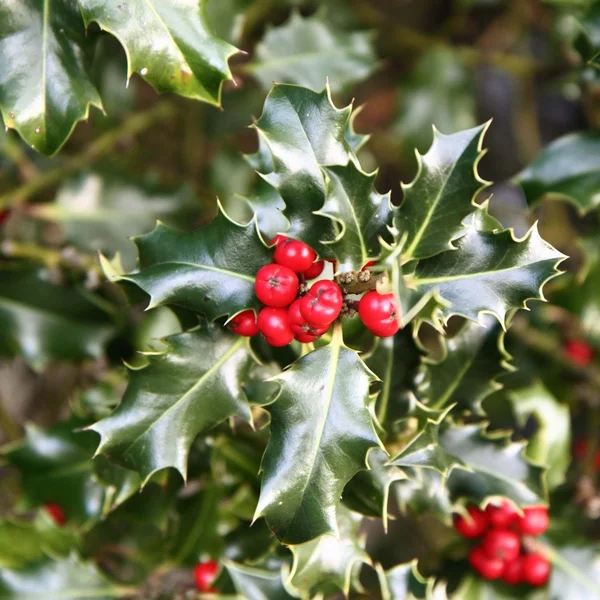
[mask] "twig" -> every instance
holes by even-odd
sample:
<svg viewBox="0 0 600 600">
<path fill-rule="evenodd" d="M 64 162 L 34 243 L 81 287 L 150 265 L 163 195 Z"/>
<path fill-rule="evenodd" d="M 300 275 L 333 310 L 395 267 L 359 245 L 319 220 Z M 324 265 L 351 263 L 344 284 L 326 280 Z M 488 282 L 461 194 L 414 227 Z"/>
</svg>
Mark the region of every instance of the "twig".
<svg viewBox="0 0 600 600">
<path fill-rule="evenodd" d="M 117 127 L 100 136 L 78 155 L 69 158 L 60 166 L 43 174 L 0 196 L 0 210 L 8 207 L 12 207 L 20 204 L 44 189 L 57 183 L 66 176 L 89 166 L 108 154 L 125 138 L 137 135 L 156 124 L 174 117 L 176 113 L 174 104 L 162 101 L 145 112 L 134 114 Z"/>
</svg>

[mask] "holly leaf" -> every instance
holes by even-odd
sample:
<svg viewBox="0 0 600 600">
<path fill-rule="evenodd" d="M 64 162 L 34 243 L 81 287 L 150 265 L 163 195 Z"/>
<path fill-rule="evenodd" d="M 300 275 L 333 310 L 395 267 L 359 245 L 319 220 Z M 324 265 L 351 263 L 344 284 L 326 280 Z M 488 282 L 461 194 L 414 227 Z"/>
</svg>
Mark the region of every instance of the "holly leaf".
<svg viewBox="0 0 600 600">
<path fill-rule="evenodd" d="M 364 173 L 353 161 L 344 166 L 326 167 L 326 197 L 324 205 L 315 214 L 326 216 L 335 222 L 336 236 L 332 239 L 324 241 L 329 246 L 338 263 L 337 271 L 358 271 L 370 261 L 378 259 L 381 253 L 380 237 L 385 234 L 392 215 L 392 208 L 389 194 L 381 195 L 374 188 L 375 173 L 370 174 Z"/>
<path fill-rule="evenodd" d="M 69 522 L 81 523 L 99 520 L 138 491 L 140 482 L 137 474 L 117 466 L 92 459 L 96 442 L 95 435 L 77 430 L 84 426 L 80 420 L 74 419 L 58 424 L 47 430 L 32 424 L 26 425 L 26 434 L 23 440 L 4 446 L 1 452 L 6 462 L 18 470 L 21 480 L 23 508 L 28 509 L 51 503 L 59 504 Z"/>
<path fill-rule="evenodd" d="M 218 326 L 209 326 L 166 338 L 164 351 L 147 354 L 147 366 L 130 371 L 129 384 L 119 407 L 109 416 L 89 427 L 102 436 L 97 451 L 133 470 L 139 472 L 145 485 L 153 474 L 164 468 L 173 467 L 186 479 L 188 458 L 191 446 L 196 436 L 230 417 L 237 416 L 247 421 L 252 420 L 243 385 L 256 361 L 249 345 L 249 338 L 237 336 Z"/>
<path fill-rule="evenodd" d="M 51 4 L 12 2 L 3 4 L 0 8 L 0 54 L 3 58 L 0 64 L 0 107 L 5 126 L 16 129 L 28 145 L 47 155 L 55 154 L 67 139 L 78 121 L 88 117 L 90 104 L 102 109 L 102 104 L 98 93 L 90 78 L 89 65 L 93 48 L 92 39 L 87 37 L 77 4 L 68 0 L 57 0 Z"/>
<path fill-rule="evenodd" d="M 415 259 L 423 259 L 454 248 L 451 242 L 464 232 L 463 219 L 477 208 L 474 202 L 476 195 L 489 184 L 478 176 L 477 165 L 483 155 L 482 149 L 483 137 L 488 125 L 483 125 L 450 135 L 442 134 L 435 129 L 433 144 L 425 155 L 416 154 L 419 162 L 417 175 L 409 185 L 402 184 L 404 199 L 394 221 L 395 227 L 404 238 L 404 243 L 402 252 L 403 262 Z"/>
<path fill-rule="evenodd" d="M 287 544 L 301 544 L 326 533 L 338 535 L 336 516 L 343 488 L 356 472 L 366 468 L 367 451 L 381 444 L 376 434 L 369 406 L 369 385 L 375 378 L 355 352 L 343 345 L 341 332 L 337 329 L 331 343 L 298 359 L 289 369 L 274 379 L 282 385 L 276 400 L 266 408 L 271 415 L 271 437 L 262 461 L 263 480 L 255 518 L 263 516 L 281 541 Z"/>
<path fill-rule="evenodd" d="M 451 404 L 478 413 L 482 412 L 481 403 L 485 398 L 503 386 L 495 379 L 500 375 L 513 369 L 507 362 L 510 358 L 504 347 L 504 333 L 494 319 L 487 316 L 482 324 L 466 321 L 459 332 L 451 338 L 441 337 L 443 355 L 441 360 L 435 361 L 428 357 L 423 358 L 423 363 L 425 380 L 419 390 L 427 400 L 427 405 L 433 408 L 442 409 Z"/>
<path fill-rule="evenodd" d="M 546 490 L 544 478 L 544 468 L 528 461 L 524 455 L 523 444 L 511 442 L 509 434 L 486 435 L 478 425 L 451 426 L 439 436 L 440 446 L 446 454 L 453 457 L 458 465 L 448 473 L 446 484 L 454 501 L 460 498 L 468 498 L 473 502 L 479 504 L 492 497 L 507 497 L 519 506 L 546 504 Z"/>
<path fill-rule="evenodd" d="M 198 207 L 193 200 L 190 189 L 186 187 L 172 188 L 144 182 L 133 184 L 129 181 L 103 174 L 87 172 L 64 182 L 59 189 L 54 202 L 32 206 L 31 212 L 35 217 L 56 222 L 62 228 L 66 242 L 80 249 L 111 254 L 119 252 L 126 267 L 133 269 L 136 263 L 135 247 L 128 238 L 150 231 L 158 218 L 171 224 L 185 226 Z"/>
<path fill-rule="evenodd" d="M 532 163 L 516 176 L 515 181 L 522 186 L 529 206 L 533 207 L 544 198 L 564 200 L 572 204 L 583 215 L 597 208 L 600 204 L 600 197 L 597 192 L 600 185 L 600 167 L 596 159 L 600 151 L 600 132 L 580 132 L 561 137 L 544 148 Z"/>
<path fill-rule="evenodd" d="M 233 583 L 236 592 L 242 597 L 248 600 L 287 600 L 293 598 L 286 590 L 282 578 L 281 569 L 274 571 L 262 568 L 252 567 L 227 560 L 224 565 Z"/>
<path fill-rule="evenodd" d="M 457 131 L 473 128 L 476 124 L 474 117 L 476 113 L 475 100 L 475 88 L 472 73 L 455 51 L 446 46 L 438 45 L 423 53 L 412 70 L 404 80 L 399 90 L 400 98 L 398 115 L 392 126 L 392 132 L 400 138 L 405 149 L 412 154 L 414 148 L 425 150 L 432 142 L 431 126 L 432 122 L 440 131 Z"/>
<path fill-rule="evenodd" d="M 60 600 L 66 598 L 75 598 L 79 600 L 110 600 L 123 595 L 116 586 L 109 582 L 92 562 L 85 562 L 74 554 L 66 558 L 60 559 L 45 558 L 32 563 L 22 568 L 0 570 L 0 597 L 4 600 L 32 600 L 37 597 L 46 600 Z"/>
<path fill-rule="evenodd" d="M 413 515 L 420 515 L 424 513 L 432 513 L 449 525 L 451 521 L 452 504 L 445 483 L 445 476 L 438 472 L 427 468 L 410 469 L 404 468 L 407 478 L 400 481 L 393 487 L 393 493 L 399 507 L 403 513 Z"/>
<path fill-rule="evenodd" d="M 255 57 L 248 67 L 249 71 L 257 78 L 264 88 L 269 89 L 274 81 L 279 82 L 292 83 L 318 90 L 328 78 L 334 92 L 339 92 L 368 77 L 376 68 L 377 60 L 371 32 L 346 32 L 326 22 L 320 13 L 306 18 L 294 11 L 288 22 L 280 26 L 268 30 L 255 49 Z"/>
<path fill-rule="evenodd" d="M 507 396 L 511 403 L 513 411 L 520 426 L 524 428 L 531 415 L 536 420 L 537 428 L 527 446 L 526 455 L 534 462 L 547 466 L 546 479 L 550 490 L 563 482 L 571 461 L 571 419 L 568 405 L 559 402 L 539 380 L 527 387 L 508 391 Z"/>
<path fill-rule="evenodd" d="M 86 25 L 95 22 L 103 29 L 113 34 L 124 47 L 128 62 L 128 78 L 136 71 L 159 92 L 170 92 L 216 105 L 221 104 L 221 90 L 223 82 L 232 78 L 228 63 L 229 58 L 237 52 L 236 48 L 212 34 L 205 17 L 205 0 L 190 3 L 186 0 L 130 0 L 124 3 L 113 0 L 77 0 Z"/>
<path fill-rule="evenodd" d="M 514 588 L 497 582 L 487 581 L 473 574 L 468 574 L 462 581 L 460 585 L 451 597 L 454 600 L 515 600 Z M 538 600 L 533 598 L 530 600 Z"/>
<path fill-rule="evenodd" d="M 105 345 L 116 332 L 106 312 L 100 308 L 93 295 L 74 286 L 64 286 L 52 284 L 48 271 L 35 265 L 16 264 L 4 266 L 0 270 L 0 354 L 7 356 L 22 355 L 35 368 L 41 368 L 51 360 L 76 361 L 89 357 L 99 358 L 103 354 Z"/>
<path fill-rule="evenodd" d="M 326 182 L 323 166 L 347 165 L 349 161 L 356 160 L 346 136 L 350 122 L 351 106 L 339 110 L 334 106 L 328 88 L 319 93 L 308 89 L 290 85 L 275 84 L 266 99 L 262 116 L 254 126 L 265 147 L 270 151 L 271 159 L 259 170 L 262 177 L 277 190 L 285 204 L 284 214 L 291 224 L 287 235 L 300 239 L 311 246 L 322 256 L 331 257 L 329 249 L 320 240 L 336 238 L 332 220 L 314 213 L 322 208 L 326 198 Z"/>
<path fill-rule="evenodd" d="M 491 313 L 504 328 L 506 314 L 510 309 L 527 308 L 527 301 L 533 299 L 544 299 L 542 289 L 545 283 L 559 274 L 557 267 L 565 257 L 541 238 L 535 224 L 521 240 L 513 238 L 512 230 L 497 231 L 480 231 L 472 223 L 461 237 L 454 242 L 455 249 L 418 262 L 413 273 L 406 276 L 407 284 L 421 292 L 435 290 L 447 304 L 439 307 L 440 314 L 446 322 L 453 315 L 458 315 L 474 321 L 481 321 L 482 313 Z"/>
<path fill-rule="evenodd" d="M 378 449 L 374 449 L 369 453 L 367 462 L 369 470 L 358 472 L 350 481 L 344 489 L 342 497 L 344 504 L 350 509 L 363 515 L 382 519 L 384 528 L 387 532 L 389 499 L 391 487 L 397 482 L 406 479 L 406 475 L 398 467 L 388 465 L 388 455 Z"/>
<path fill-rule="evenodd" d="M 290 547 L 294 557 L 292 569 L 289 579 L 289 585 L 300 593 L 301 598 L 310 598 L 318 591 L 331 593 L 335 588 L 342 591 L 347 598 L 349 593 L 354 572 L 362 564 L 371 564 L 371 559 L 364 549 L 364 542 L 359 535 L 359 531 L 362 518 L 357 515 L 345 509 L 339 511 L 338 520 L 337 535 L 326 533 L 310 541 Z"/>
<path fill-rule="evenodd" d="M 113 281 L 131 281 L 151 296 L 149 308 L 165 304 L 174 304 L 200 312 L 212 320 L 224 315 L 233 315 L 247 308 L 258 309 L 260 305 L 254 294 L 255 275 L 260 268 L 272 260 L 272 252 L 261 241 L 254 219 L 244 226 L 230 220 L 219 204 L 219 212 L 211 223 L 191 233 L 178 232 L 159 223 L 153 231 L 134 240 L 138 248 L 140 268 L 138 272 L 124 274 L 114 265 L 103 258 L 102 263 L 106 276 Z"/>
</svg>

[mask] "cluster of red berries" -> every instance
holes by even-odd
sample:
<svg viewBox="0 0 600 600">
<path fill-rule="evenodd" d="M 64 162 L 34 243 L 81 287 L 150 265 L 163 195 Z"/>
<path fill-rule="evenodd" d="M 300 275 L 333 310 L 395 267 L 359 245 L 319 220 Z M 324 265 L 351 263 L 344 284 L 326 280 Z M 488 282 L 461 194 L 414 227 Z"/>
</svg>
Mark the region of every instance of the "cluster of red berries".
<svg viewBox="0 0 600 600">
<path fill-rule="evenodd" d="M 194 569 L 194 577 L 197 590 L 203 593 L 216 593 L 217 591 L 212 585 L 216 579 L 219 569 L 218 564 L 214 561 L 206 561 L 197 564 Z"/>
<path fill-rule="evenodd" d="M 260 310 L 257 318 L 253 310 L 246 310 L 236 315 L 229 323 L 230 329 L 239 335 L 252 336 L 262 333 L 270 345 L 277 347 L 287 346 L 294 339 L 303 343 L 313 342 L 327 332 L 331 325 L 339 316 L 344 306 L 344 298 L 341 287 L 334 281 L 326 279 L 317 280 L 306 292 L 301 287 L 301 282 L 317 278 L 324 270 L 324 260 L 318 260 L 315 251 L 303 242 L 277 234 L 270 244 L 275 247 L 273 262 L 260 268 L 255 278 L 255 292 L 258 299 L 264 306 Z M 400 326 L 398 305 L 394 294 L 381 294 L 371 290 L 363 296 L 358 304 L 358 312 L 363 323 L 376 335 L 383 337 L 394 335 Z"/>
<path fill-rule="evenodd" d="M 542 586 L 547 583 L 551 569 L 549 561 L 541 553 L 523 549 L 522 536 L 538 536 L 545 532 L 549 523 L 548 513 L 546 507 L 535 507 L 525 508 L 521 516 L 510 503 L 505 501 L 498 505 L 488 505 L 484 512 L 474 505 L 467 508 L 468 516 L 457 515 L 454 522 L 456 530 L 467 539 L 481 539 L 479 544 L 473 547 L 469 555 L 469 563 L 478 574 L 485 579 L 492 580 L 501 579 L 509 585 L 527 584 L 533 586 Z"/>
</svg>

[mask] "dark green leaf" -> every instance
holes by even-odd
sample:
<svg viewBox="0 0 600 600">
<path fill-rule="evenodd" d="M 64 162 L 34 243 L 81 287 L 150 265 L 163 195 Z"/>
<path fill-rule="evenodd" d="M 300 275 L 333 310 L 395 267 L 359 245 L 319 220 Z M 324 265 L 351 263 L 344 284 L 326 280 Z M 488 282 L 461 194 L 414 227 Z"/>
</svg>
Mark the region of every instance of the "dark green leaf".
<svg viewBox="0 0 600 600">
<path fill-rule="evenodd" d="M 92 48 L 92 42 L 86 35 L 81 15 L 75 2 L 68 0 L 55 0 L 52 4 L 35 0 L 24 0 L 19 2 L 2 3 L 0 10 L 0 106 L 5 126 L 16 129 L 27 143 L 44 154 L 51 155 L 58 151 L 69 136 L 78 120 L 87 118 L 90 104 L 102 108 L 100 97 L 90 78 L 88 61 Z"/>
<path fill-rule="evenodd" d="M 320 14 L 305 18 L 295 11 L 286 24 L 270 29 L 256 47 L 255 58 L 248 68 L 265 88 L 269 89 L 274 82 L 293 83 L 313 89 L 321 89 L 328 78 L 334 92 L 341 91 L 366 78 L 375 70 L 377 59 L 372 40 L 372 34 L 367 32 L 345 32 L 327 23 Z"/>
<path fill-rule="evenodd" d="M 544 148 L 535 160 L 516 177 L 516 181 L 521 184 L 529 204 L 533 206 L 544 197 L 566 200 L 575 206 L 580 213 L 584 214 L 600 206 L 600 195 L 598 191 L 600 184 L 600 166 L 597 159 L 600 152 L 600 132 L 583 132 L 568 135 L 560 138 Z"/>
<path fill-rule="evenodd" d="M 423 599 L 425 598 L 432 599 L 431 592 L 433 588 L 434 580 L 425 578 L 418 572 L 416 559 L 408 563 L 400 564 L 386 571 L 384 571 L 381 565 L 377 565 L 377 572 L 381 589 L 382 600 L 408 600 Z M 435 599 L 441 600 L 443 596 L 436 594 Z"/>
<path fill-rule="evenodd" d="M 435 130 L 433 143 L 426 155 L 419 155 L 419 169 L 414 181 L 407 185 L 402 184 L 404 199 L 394 223 L 404 241 L 402 253 L 403 261 L 430 257 L 446 250 L 453 250 L 452 241 L 464 232 L 463 219 L 475 210 L 476 206 L 473 201 L 479 191 L 488 185 L 477 173 L 477 165 L 483 155 L 482 148 L 483 138 L 487 125 L 483 125 L 447 136 Z"/>
<path fill-rule="evenodd" d="M 504 326 L 506 314 L 510 309 L 526 307 L 527 300 L 543 299 L 542 288 L 547 281 L 558 274 L 557 266 L 565 257 L 541 238 L 535 225 L 520 241 L 515 239 L 511 230 L 497 232 L 477 230 L 471 223 L 463 236 L 454 242 L 456 249 L 419 262 L 413 274 L 406 277 L 408 285 L 421 291 L 436 290 L 449 305 L 440 307 L 440 313 L 446 321 L 451 315 L 459 315 L 474 321 L 480 321 L 482 313 L 491 313 Z"/>
<path fill-rule="evenodd" d="M 300 544 L 326 533 L 337 533 L 336 514 L 343 488 L 355 473 L 365 468 L 368 449 L 380 445 L 369 408 L 369 384 L 375 378 L 355 352 L 344 346 L 338 331 L 331 343 L 302 357 L 275 379 L 283 385 L 275 402 L 267 407 L 271 415 L 271 438 L 262 461 L 263 481 L 256 516 L 264 516 L 272 529 L 285 544 Z"/>
<path fill-rule="evenodd" d="M 131 0 L 127 2 L 96 0 L 77 0 L 86 24 L 97 22 L 101 28 L 115 35 L 125 48 L 128 61 L 128 77 L 136 71 L 159 92 L 171 92 L 217 105 L 221 103 L 221 89 L 223 82 L 232 78 L 227 59 L 237 52 L 234 47 L 213 35 L 208 26 L 204 13 L 205 0 L 190 2 L 186 0 Z"/>
<path fill-rule="evenodd" d="M 252 416 L 242 387 L 255 360 L 249 345 L 249 338 L 238 337 L 216 325 L 165 338 L 166 349 L 162 352 L 147 354 L 147 366 L 130 371 L 130 382 L 120 405 L 111 415 L 91 426 L 102 438 L 98 451 L 140 473 L 145 484 L 155 472 L 168 467 L 176 468 L 185 479 L 190 448 L 198 434 L 235 415 L 250 422 Z"/>
<path fill-rule="evenodd" d="M 479 426 L 475 425 L 449 427 L 440 437 L 440 444 L 443 451 L 454 458 L 462 466 L 453 469 L 448 475 L 446 484 L 453 500 L 467 498 L 478 504 L 493 496 L 503 496 L 509 498 L 519 506 L 544 504 L 546 500 L 546 493 L 543 468 L 530 462 L 525 458 L 522 444 L 510 442 L 509 436 L 497 434 L 493 437 L 485 435 Z"/>
<path fill-rule="evenodd" d="M 477 412 L 481 412 L 481 402 L 489 395 L 502 386 L 495 379 L 510 368 L 507 362 L 510 358 L 504 347 L 504 333 L 496 321 L 489 316 L 483 319 L 483 324 L 467 322 L 456 335 L 442 343 L 444 354 L 441 360 L 435 362 L 428 358 L 424 359 L 425 382 L 420 389 L 430 407 L 443 408 L 451 404 Z"/>
<path fill-rule="evenodd" d="M 85 562 L 73 555 L 64 559 L 55 559 L 46 558 L 19 569 L 6 569 L 0 570 L 0 599 L 5 600 L 61 600 L 67 598 L 78 600 L 108 600 L 126 595 L 105 578 L 94 564 L 90 562 Z"/>
<path fill-rule="evenodd" d="M 118 267 L 103 259 L 103 266 L 108 277 L 114 281 L 132 281 L 151 296 L 150 307 L 166 304 L 175 304 L 203 313 L 211 320 L 223 315 L 232 315 L 248 308 L 260 308 L 254 293 L 255 276 L 260 267 L 272 261 L 272 251 L 265 247 L 258 234 L 254 219 L 246 225 L 235 224 L 220 208 L 217 217 L 208 225 L 190 233 L 177 232 L 159 223 L 152 232 L 135 239 L 139 252 L 140 271 L 128 274 L 119 273 Z"/>
<path fill-rule="evenodd" d="M 539 380 L 526 388 L 511 390 L 507 395 L 512 404 L 513 410 L 521 427 L 525 427 L 527 421 L 530 416 L 534 417 L 538 425 L 537 430 L 527 445 L 526 455 L 534 462 L 547 466 L 546 479 L 550 490 L 563 482 L 568 468 L 571 462 L 571 419 L 568 405 L 559 402 Z"/>
<path fill-rule="evenodd" d="M 291 546 L 294 557 L 293 565 L 289 580 L 290 586 L 299 591 L 302 598 L 313 597 L 314 593 L 324 589 L 330 592 L 336 588 L 348 596 L 355 570 L 362 564 L 371 564 L 370 556 L 364 551 L 364 541 L 360 539 L 359 531 L 362 518 L 344 509 L 339 511 L 337 532 L 338 536 L 327 533 L 305 543 Z"/>
<path fill-rule="evenodd" d="M 275 84 L 265 102 L 263 114 L 255 126 L 262 141 L 271 154 L 271 160 L 263 164 L 260 170 L 265 180 L 277 190 L 285 203 L 284 214 L 290 222 L 289 236 L 301 239 L 325 257 L 330 255 L 329 249 L 321 244 L 321 240 L 334 238 L 333 222 L 328 218 L 313 214 L 324 206 L 326 192 L 326 182 L 322 166 L 347 165 L 349 161 L 355 160 L 351 147 L 345 135 L 350 123 L 351 107 L 335 109 L 327 89 L 319 93 L 296 86 Z"/>
<path fill-rule="evenodd" d="M 103 354 L 105 345 L 115 333 L 107 314 L 99 308 L 92 295 L 76 287 L 55 285 L 51 281 L 49 272 L 36 266 L 16 265 L 0 268 L 0 353 L 6 356 L 23 355 L 35 368 L 42 367 L 50 360 L 81 360 L 87 357 L 99 357 Z"/>
<path fill-rule="evenodd" d="M 326 167 L 326 199 L 324 205 L 317 213 L 335 221 L 337 236 L 327 242 L 338 263 L 337 271 L 358 271 L 368 262 L 379 258 L 381 251 L 379 238 L 386 233 L 392 212 L 389 193 L 385 195 L 378 194 L 373 185 L 377 173 L 365 174 L 353 161 L 344 166 Z"/>
</svg>

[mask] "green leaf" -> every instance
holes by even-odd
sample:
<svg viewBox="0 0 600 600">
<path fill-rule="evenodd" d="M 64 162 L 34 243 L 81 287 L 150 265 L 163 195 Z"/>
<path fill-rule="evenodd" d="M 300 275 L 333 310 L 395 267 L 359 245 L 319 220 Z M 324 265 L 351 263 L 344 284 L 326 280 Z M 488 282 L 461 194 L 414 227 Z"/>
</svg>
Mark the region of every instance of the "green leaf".
<svg viewBox="0 0 600 600">
<path fill-rule="evenodd" d="M 2 454 L 8 464 L 17 469 L 20 475 L 23 494 L 23 505 L 27 510 L 48 503 L 57 503 L 63 509 L 68 520 L 78 523 L 98 520 L 138 491 L 140 482 L 137 474 L 114 465 L 106 464 L 104 460 L 92 460 L 96 440 L 93 434 L 77 431 L 83 425 L 81 421 L 73 419 L 56 425 L 48 430 L 32 424 L 26 426 L 26 437 L 22 440 L 3 447 Z"/>
<path fill-rule="evenodd" d="M 88 118 L 90 104 L 102 109 L 100 97 L 90 78 L 89 69 L 89 60 L 93 46 L 92 41 L 86 35 L 81 15 L 75 2 L 67 0 L 56 0 L 51 3 L 26 0 L 22 2 L 3 3 L 0 9 L 0 106 L 5 125 L 18 131 L 28 145 L 45 154 L 52 155 L 60 149 L 79 120 Z"/>
<path fill-rule="evenodd" d="M 390 194 L 380 195 L 374 188 L 376 173 L 366 174 L 353 162 L 349 162 L 346 166 L 326 167 L 327 178 L 326 197 L 323 207 L 315 213 L 335 220 L 337 236 L 327 242 L 338 263 L 338 271 L 359 271 L 368 261 L 378 259 L 381 253 L 380 237 L 386 233 L 392 212 Z"/>
<path fill-rule="evenodd" d="M 263 568 L 251 567 L 231 561 L 225 561 L 224 565 L 233 583 L 235 589 L 239 596 L 249 600 L 287 600 L 293 598 L 286 590 L 283 584 L 281 570 L 276 571 L 268 570 Z"/>
<path fill-rule="evenodd" d="M 534 417 L 537 424 L 537 429 L 527 446 L 526 455 L 538 464 L 546 465 L 548 469 L 546 477 L 549 488 L 552 489 L 563 482 L 571 461 L 571 419 L 568 405 L 560 403 L 540 381 L 535 381 L 530 387 L 513 390 L 507 393 L 518 422 L 524 428 L 530 416 Z"/>
<path fill-rule="evenodd" d="M 129 385 L 119 406 L 111 415 L 89 427 L 102 436 L 98 451 L 129 468 L 139 472 L 145 485 L 155 472 L 168 467 L 176 468 L 185 479 L 190 448 L 196 436 L 234 415 L 251 422 L 250 410 L 242 386 L 256 361 L 250 349 L 249 339 L 237 336 L 217 326 L 208 327 L 165 338 L 165 351 L 147 354 L 147 366 L 130 371 Z"/>
<path fill-rule="evenodd" d="M 255 125 L 260 138 L 271 155 L 271 159 L 259 169 L 264 179 L 278 191 L 285 204 L 284 214 L 290 222 L 290 228 L 286 233 L 307 243 L 323 256 L 331 257 L 329 249 L 321 244 L 321 240 L 335 238 L 333 220 L 313 213 L 322 208 L 326 198 L 326 182 L 323 166 L 347 165 L 350 161 L 356 160 L 346 136 L 350 124 L 351 108 L 338 109 L 333 105 L 328 88 L 319 93 L 297 86 L 275 84 L 267 97 L 262 116 Z"/>
<path fill-rule="evenodd" d="M 341 339 L 341 332 L 337 331 L 331 343 L 302 357 L 275 379 L 283 386 L 277 398 L 267 409 L 271 415 L 271 438 L 262 460 L 263 481 L 255 518 L 263 515 L 282 543 L 299 544 L 327 533 L 338 534 L 336 515 L 343 488 L 356 472 L 366 468 L 367 450 L 380 445 L 369 408 L 369 385 L 375 378 L 355 352 L 344 346 Z"/>
<path fill-rule="evenodd" d="M 85 173 L 64 182 L 59 189 L 54 202 L 33 207 L 32 213 L 37 217 L 55 221 L 62 227 L 66 241 L 79 249 L 112 254 L 119 252 L 126 267 L 133 269 L 136 263 L 136 249 L 128 238 L 145 233 L 153 228 L 158 218 L 168 224 L 185 226 L 199 207 L 194 203 L 190 188 L 184 187 L 176 189 L 145 183 L 135 184 L 130 181 L 99 173 Z"/>
<path fill-rule="evenodd" d="M 600 132 L 580 132 L 561 137 L 544 148 L 533 162 L 516 176 L 516 182 L 521 185 L 530 206 L 533 206 L 544 197 L 564 200 L 575 206 L 580 214 L 586 214 L 600 205 L 600 196 L 597 191 L 600 186 L 600 168 L 597 157 L 600 152 Z"/>
<path fill-rule="evenodd" d="M 378 64 L 372 38 L 372 34 L 368 32 L 346 32 L 326 22 L 320 13 L 309 17 L 303 17 L 294 11 L 288 22 L 283 25 L 268 30 L 260 43 L 256 46 L 254 59 L 249 66 L 249 71 L 257 78 L 264 88 L 269 89 L 274 82 L 292 83 L 314 89 L 321 89 L 328 78 L 333 92 L 339 92 L 369 77 Z"/>
<path fill-rule="evenodd" d="M 116 332 L 105 311 L 100 309 L 93 295 L 76 287 L 51 283 L 49 271 L 34 265 L 17 264 L 4 266 L 0 270 L 0 354 L 7 356 L 21 355 L 36 368 L 40 368 L 52 360 L 78 361 L 88 357 L 98 358 L 103 355 L 105 345 Z"/>
<path fill-rule="evenodd" d="M 514 588 L 495 582 L 485 580 L 473 574 L 469 573 L 463 580 L 458 588 L 451 597 L 454 600 L 515 600 Z"/>
<path fill-rule="evenodd" d="M 544 481 L 544 468 L 529 462 L 524 456 L 522 444 L 510 442 L 510 434 L 485 435 L 479 425 L 451 426 L 441 434 L 439 439 L 442 450 L 462 465 L 453 469 L 448 475 L 446 484 L 452 499 L 467 498 L 478 504 L 491 497 L 507 497 L 519 506 L 544 504 L 546 500 L 546 491 Z"/>
<path fill-rule="evenodd" d="M 423 361 L 425 381 L 420 388 L 428 406 L 440 409 L 453 404 L 475 412 L 481 412 L 481 402 L 492 393 L 503 386 L 495 380 L 498 376 L 512 369 L 507 362 L 511 357 L 504 348 L 504 333 L 496 321 L 489 316 L 483 319 L 483 324 L 466 322 L 457 334 L 450 338 L 442 338 L 443 357 L 436 362 L 426 357 Z"/>
<path fill-rule="evenodd" d="M 379 449 L 374 449 L 369 453 L 367 462 L 369 470 L 357 472 L 344 489 L 342 498 L 345 505 L 352 510 L 366 516 L 382 518 L 384 529 L 387 530 L 389 497 L 391 488 L 396 482 L 406 479 L 406 475 L 398 468 L 387 464 L 389 456 Z"/>
<path fill-rule="evenodd" d="M 326 533 L 309 542 L 291 546 L 294 560 L 289 580 L 290 586 L 299 592 L 302 598 L 311 598 L 316 591 L 332 591 L 336 588 L 348 596 L 355 570 L 362 564 L 371 564 L 370 556 L 364 551 L 364 541 L 360 539 L 359 532 L 361 521 L 361 517 L 345 509 L 339 511 L 338 520 L 337 535 Z"/>
<path fill-rule="evenodd" d="M 272 261 L 272 251 L 265 247 L 258 234 L 255 219 L 245 225 L 241 225 L 230 220 L 219 205 L 219 213 L 210 224 L 190 233 L 177 232 L 159 223 L 153 231 L 135 239 L 139 253 L 140 271 L 124 275 L 104 258 L 103 267 L 110 280 L 117 281 L 123 280 L 133 282 L 151 296 L 149 308 L 165 304 L 174 304 L 200 312 L 212 320 L 224 315 L 232 315 L 249 308 L 259 309 L 259 304 L 254 292 L 255 275 L 262 266 Z"/>
<path fill-rule="evenodd" d="M 192 2 L 185 0 L 130 0 L 124 3 L 117 0 L 77 0 L 86 25 L 95 21 L 104 29 L 117 37 L 126 51 L 128 62 L 128 78 L 134 72 L 138 73 L 159 92 L 171 92 L 220 106 L 222 83 L 232 77 L 227 60 L 238 51 L 234 47 L 213 35 L 208 26 L 204 13 L 206 1 Z"/>
<path fill-rule="evenodd" d="M 409 75 L 404 79 L 399 90 L 400 99 L 398 116 L 392 126 L 392 132 L 399 137 L 405 150 L 412 153 L 414 148 L 425 150 L 432 142 L 431 124 L 441 131 L 457 131 L 473 128 L 476 124 L 474 117 L 476 113 L 475 98 L 475 88 L 472 74 L 469 69 L 453 50 L 446 46 L 438 45 L 424 52 Z"/>
<path fill-rule="evenodd" d="M 514 239 L 512 230 L 499 231 L 480 231 L 472 223 L 463 235 L 454 242 L 455 249 L 418 262 L 413 274 L 406 276 L 409 287 L 413 287 L 422 292 L 437 290 L 441 298 L 450 304 L 439 308 L 441 314 L 446 321 L 453 315 L 459 315 L 474 321 L 480 321 L 483 313 L 491 313 L 504 327 L 506 314 L 511 309 L 526 308 L 528 299 L 543 299 L 542 288 L 547 281 L 559 274 L 557 267 L 565 257 L 541 238 L 535 224 L 521 240 Z"/>
<path fill-rule="evenodd" d="M 80 600 L 107 600 L 124 596 L 122 592 L 105 578 L 92 562 L 85 562 L 74 555 L 64 559 L 53 559 L 47 558 L 18 569 L 0 569 L 0 599 L 5 600 L 58 600 L 69 598 Z"/>
<path fill-rule="evenodd" d="M 452 505 L 445 483 L 445 476 L 431 469 L 408 469 L 404 468 L 403 470 L 409 478 L 399 481 L 392 490 L 397 503 L 402 512 L 415 516 L 425 513 L 432 513 L 450 525 Z"/>
<path fill-rule="evenodd" d="M 464 232 L 463 219 L 477 208 L 473 201 L 478 193 L 488 185 L 477 173 L 477 165 L 483 154 L 482 149 L 483 137 L 488 125 L 482 125 L 474 128 L 449 135 L 444 135 L 434 129 L 434 137 L 433 144 L 425 155 L 418 154 L 419 170 L 414 180 L 408 185 L 402 184 L 404 198 L 394 222 L 395 226 L 402 236 L 406 236 L 402 253 L 403 261 L 430 257 L 444 251 L 453 249 L 452 241 Z"/>
</svg>

